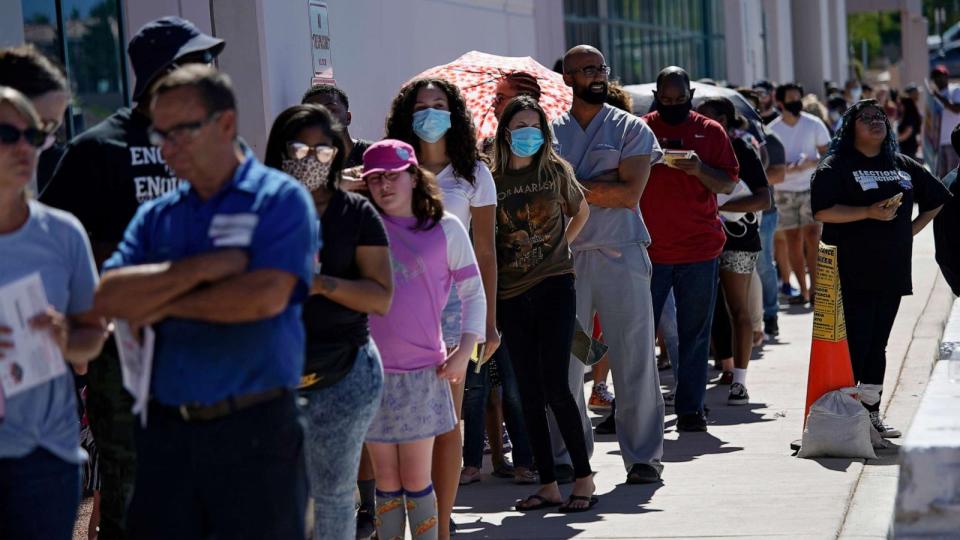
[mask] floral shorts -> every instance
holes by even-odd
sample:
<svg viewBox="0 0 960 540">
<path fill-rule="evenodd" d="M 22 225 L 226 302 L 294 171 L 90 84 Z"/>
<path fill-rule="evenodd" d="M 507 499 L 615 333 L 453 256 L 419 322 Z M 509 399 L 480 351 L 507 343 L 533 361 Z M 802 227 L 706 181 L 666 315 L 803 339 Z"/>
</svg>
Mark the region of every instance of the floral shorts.
<svg viewBox="0 0 960 540">
<path fill-rule="evenodd" d="M 398 373 L 385 373 L 382 400 L 379 408 L 367 433 L 366 441 L 384 443 L 404 443 L 432 437 L 449 432 L 457 426 L 457 420 L 450 383 L 437 375 L 437 366 L 431 366 L 417 371 Z"/>
<path fill-rule="evenodd" d="M 723 251 L 720 256 L 720 270 L 733 273 L 742 274 L 752 274 L 756 266 L 759 256 L 759 252 L 741 251 Z"/>
</svg>

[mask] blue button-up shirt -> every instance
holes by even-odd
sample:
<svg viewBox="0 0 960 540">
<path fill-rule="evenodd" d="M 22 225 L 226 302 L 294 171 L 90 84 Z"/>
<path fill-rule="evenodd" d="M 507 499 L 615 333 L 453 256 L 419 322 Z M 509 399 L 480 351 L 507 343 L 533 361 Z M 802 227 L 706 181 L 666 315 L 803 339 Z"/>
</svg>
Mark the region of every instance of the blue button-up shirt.
<svg viewBox="0 0 960 540">
<path fill-rule="evenodd" d="M 168 405 L 210 404 L 227 398 L 282 387 L 295 388 L 303 369 L 305 338 L 301 318 L 301 305 L 309 291 L 319 244 L 319 223 L 310 194 L 290 176 L 265 166 L 248 154 L 230 182 L 206 202 L 185 182 L 176 190 L 143 205 L 132 220 L 118 249 L 104 265 L 104 269 L 177 260 L 223 248 L 244 248 L 249 256 L 248 271 L 271 269 L 289 272 L 299 279 L 286 310 L 273 318 L 238 324 L 226 324 L 171 317 L 155 325 L 156 339 L 150 398 Z"/>
</svg>

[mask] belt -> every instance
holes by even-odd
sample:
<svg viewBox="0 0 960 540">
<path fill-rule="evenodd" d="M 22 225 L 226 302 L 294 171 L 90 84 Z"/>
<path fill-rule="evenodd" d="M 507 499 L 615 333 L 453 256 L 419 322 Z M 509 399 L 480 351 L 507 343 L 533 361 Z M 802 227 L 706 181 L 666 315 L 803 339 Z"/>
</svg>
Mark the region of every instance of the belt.
<svg viewBox="0 0 960 540">
<path fill-rule="evenodd" d="M 291 391 L 286 388 L 275 388 L 261 392 L 229 397 L 223 400 L 208 405 L 190 404 L 182 404 L 178 406 L 168 406 L 154 402 L 154 406 L 178 416 L 186 422 L 204 422 L 219 419 L 234 413 L 275 399 L 287 394 Z"/>
</svg>

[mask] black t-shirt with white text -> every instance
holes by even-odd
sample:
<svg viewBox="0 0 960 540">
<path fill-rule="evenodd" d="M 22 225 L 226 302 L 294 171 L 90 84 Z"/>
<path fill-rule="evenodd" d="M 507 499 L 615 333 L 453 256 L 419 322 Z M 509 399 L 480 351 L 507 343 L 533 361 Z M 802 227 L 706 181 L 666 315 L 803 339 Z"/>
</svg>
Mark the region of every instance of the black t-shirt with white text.
<svg viewBox="0 0 960 540">
<path fill-rule="evenodd" d="M 872 292 L 887 291 L 904 295 L 912 294 L 912 280 L 911 271 L 913 238 L 911 225 L 913 205 L 917 204 L 920 212 L 936 209 L 951 197 L 942 183 L 914 160 L 902 154 L 897 154 L 893 166 L 880 156 L 868 157 L 854 150 L 850 155 L 831 155 L 823 160 L 812 178 L 811 203 L 813 214 L 838 204 L 864 208 L 903 192 L 902 204 L 893 220 L 888 222 L 871 219 L 839 224 L 824 223 L 822 241 L 827 244 L 837 246 L 839 271 L 842 289 Z"/>
<path fill-rule="evenodd" d="M 122 108 L 89 130 L 74 138 L 69 144 L 41 198 L 41 202 L 74 214 L 84 226 L 92 241 L 118 244 L 140 204 L 158 197 L 177 188 L 180 182 L 162 158 L 159 148 L 149 143 L 147 131 L 151 123 L 148 117 L 134 110 Z"/>
<path fill-rule="evenodd" d="M 724 221 L 724 230 L 726 234 L 726 240 L 723 251 L 738 251 L 757 252 L 761 251 L 761 243 L 759 232 L 758 213 L 751 212 L 739 221 Z M 764 187 L 768 187 L 767 177 L 757 150 L 749 143 L 742 138 L 737 137 L 730 140 L 740 167 L 739 177 L 753 193 Z"/>
</svg>

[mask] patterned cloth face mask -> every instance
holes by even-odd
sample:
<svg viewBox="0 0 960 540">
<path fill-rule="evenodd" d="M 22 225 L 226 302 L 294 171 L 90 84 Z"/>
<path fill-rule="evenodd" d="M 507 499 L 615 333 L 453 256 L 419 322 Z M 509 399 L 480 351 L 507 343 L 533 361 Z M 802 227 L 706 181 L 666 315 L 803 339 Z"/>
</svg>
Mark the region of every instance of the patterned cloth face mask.
<svg viewBox="0 0 960 540">
<path fill-rule="evenodd" d="M 282 160 L 282 170 L 295 178 L 307 188 L 311 192 L 316 191 L 326 183 L 328 178 L 331 166 L 331 162 L 322 163 L 312 156 L 301 160 L 287 158 Z"/>
</svg>

